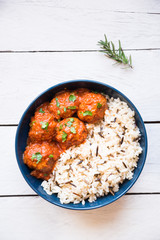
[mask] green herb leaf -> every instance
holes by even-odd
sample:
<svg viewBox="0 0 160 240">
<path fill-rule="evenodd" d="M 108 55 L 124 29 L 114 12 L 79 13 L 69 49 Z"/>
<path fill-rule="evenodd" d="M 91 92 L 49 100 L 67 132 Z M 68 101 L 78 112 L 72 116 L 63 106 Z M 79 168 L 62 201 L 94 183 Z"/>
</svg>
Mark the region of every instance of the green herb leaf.
<svg viewBox="0 0 160 240">
<path fill-rule="evenodd" d="M 63 131 L 62 138 L 62 142 L 65 142 L 67 137 L 67 133 Z"/>
<path fill-rule="evenodd" d="M 61 130 L 63 128 L 63 124 L 60 124 L 59 130 Z"/>
<path fill-rule="evenodd" d="M 90 92 L 97 94 L 99 93 L 96 91 L 91 90 L 93 91 Z"/>
<path fill-rule="evenodd" d="M 129 59 L 125 54 L 122 48 L 120 40 L 117 42 L 119 42 L 119 46 L 117 50 L 116 51 L 115 46 L 112 41 L 110 43 L 107 39 L 106 35 L 104 35 L 105 39 L 105 41 L 100 40 L 98 43 L 100 45 L 101 49 L 105 50 L 103 51 L 108 57 L 113 59 L 118 62 L 127 65 L 132 68 L 132 60 L 130 55 Z"/>
<path fill-rule="evenodd" d="M 40 122 L 42 126 L 40 127 L 43 129 L 47 130 L 49 125 L 49 123 L 47 122 Z"/>
<path fill-rule="evenodd" d="M 131 67 L 132 65 L 132 59 L 130 54 L 129 59 Z"/>
<path fill-rule="evenodd" d="M 72 102 L 74 102 L 76 100 L 76 96 L 72 94 L 69 96 L 69 101 Z"/>
<path fill-rule="evenodd" d="M 71 127 L 70 131 L 74 134 L 76 134 L 76 132 L 75 127 Z"/>
<path fill-rule="evenodd" d="M 74 122 L 74 118 L 69 118 L 70 120 L 70 122 Z"/>
<path fill-rule="evenodd" d="M 59 122 L 62 120 L 58 119 L 58 123 Z"/>
<path fill-rule="evenodd" d="M 68 111 L 67 110 L 65 106 L 64 108 L 64 112 Z"/>
<path fill-rule="evenodd" d="M 43 108 L 40 108 L 39 111 L 40 113 L 44 113 L 46 112 L 41 109 Z"/>
<path fill-rule="evenodd" d="M 59 104 L 58 98 L 55 98 L 56 102 L 56 106 L 59 107 L 60 107 L 60 102 Z"/>
<path fill-rule="evenodd" d="M 36 121 L 32 121 L 30 124 L 30 127 L 32 127 Z"/>
<path fill-rule="evenodd" d="M 111 42 L 113 53 L 115 53 L 115 47 L 112 41 Z"/>
<path fill-rule="evenodd" d="M 71 127 L 73 123 L 70 121 L 67 122 L 69 128 L 70 127 Z"/>
<path fill-rule="evenodd" d="M 36 153 L 32 155 L 32 162 L 35 158 L 37 160 L 36 164 L 37 164 L 41 161 L 42 157 L 41 153 L 40 152 L 36 152 Z"/>
<path fill-rule="evenodd" d="M 76 106 L 69 106 L 68 109 L 76 109 Z"/>
<path fill-rule="evenodd" d="M 92 116 L 92 112 L 90 111 L 85 111 L 83 114 L 83 116 Z"/>
<path fill-rule="evenodd" d="M 98 109 L 102 107 L 102 104 L 101 103 L 97 103 L 97 107 Z"/>
<path fill-rule="evenodd" d="M 49 158 L 53 158 L 53 154 L 51 154 L 50 153 Z"/>
<path fill-rule="evenodd" d="M 60 115 L 60 110 L 57 110 L 57 114 Z"/>
</svg>

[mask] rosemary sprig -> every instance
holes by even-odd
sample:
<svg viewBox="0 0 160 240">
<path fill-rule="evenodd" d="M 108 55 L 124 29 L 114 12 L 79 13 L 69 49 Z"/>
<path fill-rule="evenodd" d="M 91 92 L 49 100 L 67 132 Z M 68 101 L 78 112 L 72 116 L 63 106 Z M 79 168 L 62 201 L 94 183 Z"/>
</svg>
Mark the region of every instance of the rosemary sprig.
<svg viewBox="0 0 160 240">
<path fill-rule="evenodd" d="M 106 35 L 104 35 L 105 39 L 105 41 L 100 40 L 98 43 L 104 51 L 103 51 L 108 57 L 113 59 L 118 62 L 127 65 L 132 68 L 132 61 L 131 54 L 128 59 L 127 55 L 126 57 L 125 54 L 121 46 L 121 43 L 119 39 L 119 47 L 117 51 L 115 48 L 115 46 L 111 40 L 110 43 L 107 39 Z"/>
</svg>

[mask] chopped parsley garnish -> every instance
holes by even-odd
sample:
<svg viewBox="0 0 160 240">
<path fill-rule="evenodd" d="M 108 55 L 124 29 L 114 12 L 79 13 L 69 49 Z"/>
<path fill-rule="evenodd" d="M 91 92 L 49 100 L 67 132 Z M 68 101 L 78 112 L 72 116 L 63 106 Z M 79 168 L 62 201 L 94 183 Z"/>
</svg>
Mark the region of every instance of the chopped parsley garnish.
<svg viewBox="0 0 160 240">
<path fill-rule="evenodd" d="M 32 127 L 36 121 L 32 121 L 30 124 L 30 127 Z"/>
<path fill-rule="evenodd" d="M 42 157 L 41 153 L 40 152 L 36 152 L 36 153 L 32 155 L 32 160 L 36 159 L 37 160 L 36 164 L 37 164 L 41 161 Z"/>
<path fill-rule="evenodd" d="M 74 102 L 76 100 L 76 96 L 72 94 L 69 96 L 69 101 L 72 102 Z"/>
<path fill-rule="evenodd" d="M 43 108 L 40 108 L 39 111 L 40 113 L 44 113 L 46 112 L 41 109 Z"/>
<path fill-rule="evenodd" d="M 60 110 L 57 110 L 57 114 L 60 115 Z"/>
<path fill-rule="evenodd" d="M 53 158 L 53 154 L 51 154 L 50 153 L 49 158 Z"/>
<path fill-rule="evenodd" d="M 41 128 L 47 130 L 49 125 L 49 123 L 47 122 L 40 122 L 41 124 Z"/>
<path fill-rule="evenodd" d="M 68 125 L 66 126 L 71 127 L 73 123 L 70 121 L 67 122 Z"/>
<path fill-rule="evenodd" d="M 76 106 L 69 106 L 68 109 L 76 109 Z"/>
<path fill-rule="evenodd" d="M 67 133 L 63 131 L 62 138 L 62 142 L 65 142 L 67 137 Z"/>
<path fill-rule="evenodd" d="M 74 118 L 69 118 L 70 120 L 70 122 L 74 122 Z"/>
<path fill-rule="evenodd" d="M 98 109 L 102 107 L 102 104 L 101 103 L 97 103 L 97 107 Z"/>
<path fill-rule="evenodd" d="M 59 104 L 58 98 L 55 98 L 56 102 L 56 106 L 59 107 L 60 107 L 60 102 Z"/>
<path fill-rule="evenodd" d="M 62 120 L 58 119 L 58 123 L 59 122 Z"/>
<path fill-rule="evenodd" d="M 92 93 L 98 94 L 98 92 L 96 91 L 92 91 Z"/>
<path fill-rule="evenodd" d="M 65 125 L 66 126 L 67 126 L 66 122 Z"/>
<path fill-rule="evenodd" d="M 76 132 L 75 127 L 71 127 L 70 131 L 74 134 L 76 134 Z"/>
<path fill-rule="evenodd" d="M 64 112 L 68 111 L 67 110 L 65 106 L 64 108 Z"/>
<path fill-rule="evenodd" d="M 83 111 L 83 116 L 92 116 L 92 112 L 90 111 L 85 111 L 84 113 Z"/>
<path fill-rule="evenodd" d="M 63 125 L 61 123 L 59 129 L 60 131 L 63 127 Z"/>
</svg>

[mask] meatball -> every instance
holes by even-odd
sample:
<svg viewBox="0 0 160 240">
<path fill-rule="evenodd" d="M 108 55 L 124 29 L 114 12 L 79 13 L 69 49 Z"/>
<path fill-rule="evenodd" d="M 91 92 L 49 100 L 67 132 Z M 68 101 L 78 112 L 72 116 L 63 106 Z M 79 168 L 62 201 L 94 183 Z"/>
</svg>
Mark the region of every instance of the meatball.
<svg viewBox="0 0 160 240">
<path fill-rule="evenodd" d="M 34 177 L 35 176 L 38 178 L 46 179 L 52 171 L 54 167 L 56 161 L 59 157 L 62 151 L 59 146 L 59 145 L 53 142 L 53 143 L 44 142 L 42 143 L 34 143 L 27 146 L 24 153 L 23 158 L 24 163 L 30 168 L 35 170 L 31 173 Z"/>
<path fill-rule="evenodd" d="M 50 173 L 45 173 L 37 170 L 33 170 L 31 173 L 31 175 L 39 179 L 48 180 L 49 180 L 50 176 Z"/>
<path fill-rule="evenodd" d="M 77 96 L 79 101 L 79 103 L 83 100 L 86 94 L 90 92 L 90 90 L 85 88 L 79 88 L 74 91 L 75 96 Z"/>
<path fill-rule="evenodd" d="M 107 107 L 107 101 L 105 97 L 101 94 L 97 93 L 87 93 L 80 104 L 79 107 L 77 114 L 80 120 L 90 123 L 95 123 L 102 119 L 103 119 L 105 111 Z"/>
<path fill-rule="evenodd" d="M 41 117 L 45 115 L 46 113 L 50 113 L 49 110 L 49 102 L 46 102 L 42 104 L 36 109 L 35 113 L 35 117 L 40 117 L 41 115 Z"/>
<path fill-rule="evenodd" d="M 59 142 L 61 147 L 64 149 L 66 149 L 72 146 L 73 145 L 78 145 L 84 141 L 86 139 L 87 135 L 87 130 L 85 124 L 82 122 L 77 118 L 68 118 L 61 121 L 57 124 L 56 133 L 56 138 L 57 142 Z"/>
<path fill-rule="evenodd" d="M 53 115 L 49 112 L 47 103 L 45 103 L 38 108 L 35 113 L 35 116 L 31 118 L 30 128 L 29 135 L 29 141 L 34 142 L 38 142 L 47 141 L 51 142 L 52 141 L 54 137 L 56 132 L 55 129 L 57 122 L 55 122 Z"/>
<path fill-rule="evenodd" d="M 49 109 L 53 114 L 55 119 L 58 119 L 65 118 L 73 116 L 73 115 L 77 110 L 79 105 L 79 101 L 77 97 L 74 94 L 74 92 L 68 91 L 65 91 L 58 93 L 52 100 L 50 104 Z"/>
</svg>

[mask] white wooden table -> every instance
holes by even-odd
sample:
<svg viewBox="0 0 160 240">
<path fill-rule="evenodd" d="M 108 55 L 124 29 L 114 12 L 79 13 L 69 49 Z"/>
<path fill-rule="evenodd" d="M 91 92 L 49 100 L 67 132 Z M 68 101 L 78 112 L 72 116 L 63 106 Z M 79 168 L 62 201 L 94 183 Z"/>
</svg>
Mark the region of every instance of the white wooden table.
<svg viewBox="0 0 160 240">
<path fill-rule="evenodd" d="M 160 78 L 160 0 L 154 0 L 114 0 L 110 1 L 102 0 L 83 0 L 79 1 L 69 0 L 0 0 L 0 7 L 0 119 L 0 154 L 1 158 L 0 165 L 0 240 L 64 239 L 68 240 L 92 239 L 133 240 L 131 239 L 160 240 Z M 59 82 L 80 78 L 87 79 L 93 79 L 104 82 L 117 88 L 129 97 L 137 107 L 141 113 L 147 129 L 149 144 L 148 154 L 146 164 L 140 177 L 132 189 L 122 198 L 108 206 L 93 211 L 73 211 L 60 208 L 47 202 L 35 194 L 22 177 L 17 165 L 14 150 L 15 133 L 21 115 L 30 102 L 41 92 Z M 97 41 L 103 38 L 105 32 L 109 39 L 115 42 L 120 39 L 125 50 L 132 55 L 134 69 L 124 69 L 113 64 L 114 62 L 98 51 Z"/>
</svg>

